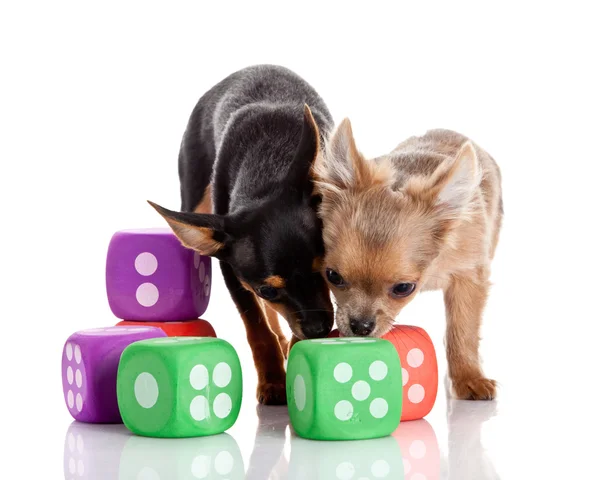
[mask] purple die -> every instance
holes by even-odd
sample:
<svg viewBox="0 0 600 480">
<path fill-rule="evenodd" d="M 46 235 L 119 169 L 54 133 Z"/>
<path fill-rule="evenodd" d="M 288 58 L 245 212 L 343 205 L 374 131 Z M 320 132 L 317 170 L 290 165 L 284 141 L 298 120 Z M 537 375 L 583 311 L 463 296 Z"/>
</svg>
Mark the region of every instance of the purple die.
<svg viewBox="0 0 600 480">
<path fill-rule="evenodd" d="M 62 365 L 62 376 L 65 401 L 72 416 L 77 420 L 90 423 L 118 423 L 122 422 L 118 406 L 116 392 L 116 381 L 118 366 L 122 352 L 131 343 L 141 340 L 167 336 L 161 328 L 143 326 L 137 327 L 121 326 L 84 330 L 72 334 L 66 342 L 63 350 Z"/>
<path fill-rule="evenodd" d="M 209 302 L 211 283 L 211 259 L 182 246 L 170 229 L 156 229 L 124 230 L 114 234 L 109 245 L 106 268 L 106 285 L 110 308 L 116 317 L 126 320 L 151 321 L 182 321 L 199 318 L 205 311 Z"/>
</svg>

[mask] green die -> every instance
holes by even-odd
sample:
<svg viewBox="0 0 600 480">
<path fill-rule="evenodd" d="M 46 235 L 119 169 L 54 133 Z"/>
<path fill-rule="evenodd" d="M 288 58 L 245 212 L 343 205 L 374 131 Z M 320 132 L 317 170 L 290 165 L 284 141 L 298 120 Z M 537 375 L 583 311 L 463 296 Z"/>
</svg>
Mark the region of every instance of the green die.
<svg viewBox="0 0 600 480">
<path fill-rule="evenodd" d="M 157 437 L 193 437 L 222 433 L 234 424 L 239 414 L 242 396 L 242 373 L 239 359 L 233 347 L 223 339 L 194 337 L 170 337 L 139 341 L 131 344 L 124 350 L 120 360 L 117 377 L 117 399 L 124 424 L 133 432 L 139 435 Z"/>
<path fill-rule="evenodd" d="M 399 425 L 402 407 L 402 372 L 399 357 L 393 345 L 388 340 L 352 337 L 308 340 L 297 343 L 291 351 L 288 363 L 286 387 L 290 420 L 295 431 L 301 437 L 320 440 L 355 440 L 381 437 L 391 434 Z"/>
</svg>

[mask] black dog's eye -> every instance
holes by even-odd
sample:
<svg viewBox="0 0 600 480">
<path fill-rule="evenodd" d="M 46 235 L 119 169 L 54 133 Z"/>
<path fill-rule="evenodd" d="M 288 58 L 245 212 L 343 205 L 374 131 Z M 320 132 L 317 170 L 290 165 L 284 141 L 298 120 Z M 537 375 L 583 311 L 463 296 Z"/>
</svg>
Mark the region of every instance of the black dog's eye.
<svg viewBox="0 0 600 480">
<path fill-rule="evenodd" d="M 268 285 L 264 285 L 258 288 L 258 294 L 263 298 L 267 300 L 274 300 L 278 295 L 278 290 L 274 287 Z"/>
<path fill-rule="evenodd" d="M 409 296 L 414 291 L 416 287 L 416 283 L 400 283 L 395 285 L 392 289 L 392 295 L 397 298 L 401 298 Z"/>
<path fill-rule="evenodd" d="M 333 285 L 337 287 L 341 287 L 345 285 L 345 282 L 341 275 L 335 271 L 327 267 L 326 271 L 326 275 L 329 282 Z"/>
</svg>

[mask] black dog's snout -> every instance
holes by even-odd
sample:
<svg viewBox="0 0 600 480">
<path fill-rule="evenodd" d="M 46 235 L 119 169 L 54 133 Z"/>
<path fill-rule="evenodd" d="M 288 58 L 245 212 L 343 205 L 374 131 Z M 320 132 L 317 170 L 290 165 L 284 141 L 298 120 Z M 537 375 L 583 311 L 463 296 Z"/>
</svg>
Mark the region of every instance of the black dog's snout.
<svg viewBox="0 0 600 480">
<path fill-rule="evenodd" d="M 350 327 L 352 331 L 355 335 L 362 336 L 366 336 L 372 333 L 375 327 L 375 320 L 372 318 L 350 318 Z"/>
<path fill-rule="evenodd" d="M 316 338 L 322 338 L 328 335 L 331 329 L 331 328 L 324 324 L 317 323 L 315 324 L 311 324 L 303 326 L 302 330 L 307 339 Z"/>
</svg>

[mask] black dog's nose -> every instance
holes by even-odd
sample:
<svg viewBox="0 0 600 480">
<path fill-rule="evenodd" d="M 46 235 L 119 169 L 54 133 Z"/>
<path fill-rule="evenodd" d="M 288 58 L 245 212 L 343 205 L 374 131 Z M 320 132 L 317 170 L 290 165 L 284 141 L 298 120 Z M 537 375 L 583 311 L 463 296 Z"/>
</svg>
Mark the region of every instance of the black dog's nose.
<svg viewBox="0 0 600 480">
<path fill-rule="evenodd" d="M 371 318 L 350 318 L 350 327 L 352 331 L 355 335 L 362 336 L 366 336 L 373 332 L 375 325 L 375 320 Z"/>
<path fill-rule="evenodd" d="M 324 324 L 315 323 L 313 324 L 308 324 L 302 327 L 302 331 L 307 339 L 319 338 L 323 338 L 327 336 L 331 330 L 331 327 Z"/>
</svg>

